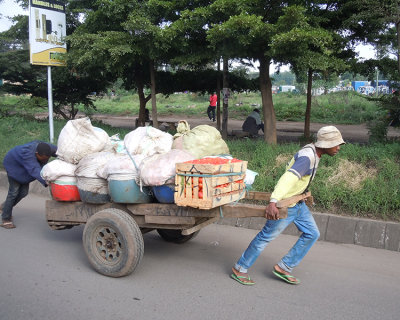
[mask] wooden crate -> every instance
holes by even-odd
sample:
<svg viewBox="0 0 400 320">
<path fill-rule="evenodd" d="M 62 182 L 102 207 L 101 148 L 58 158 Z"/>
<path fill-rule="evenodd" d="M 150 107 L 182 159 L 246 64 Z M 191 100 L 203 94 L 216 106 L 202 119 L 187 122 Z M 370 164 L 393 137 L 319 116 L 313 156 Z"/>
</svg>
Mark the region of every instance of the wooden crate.
<svg viewBox="0 0 400 320">
<path fill-rule="evenodd" d="M 201 209 L 209 209 L 239 200 L 245 197 L 245 185 L 244 180 L 247 167 L 247 161 L 239 161 L 237 162 L 230 162 L 223 164 L 212 164 L 182 163 L 176 164 L 175 193 L 174 197 L 175 203 L 179 206 L 188 206 Z"/>
</svg>

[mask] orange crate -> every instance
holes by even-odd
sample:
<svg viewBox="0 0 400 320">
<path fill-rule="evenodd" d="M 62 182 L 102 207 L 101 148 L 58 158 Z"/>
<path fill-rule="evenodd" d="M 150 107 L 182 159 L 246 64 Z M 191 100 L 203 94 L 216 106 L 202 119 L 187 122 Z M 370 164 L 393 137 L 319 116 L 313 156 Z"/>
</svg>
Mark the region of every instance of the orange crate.
<svg viewBox="0 0 400 320">
<path fill-rule="evenodd" d="M 197 162 L 205 159 L 201 159 L 182 163 L 176 164 L 175 191 L 174 199 L 177 206 L 188 206 L 201 209 L 209 209 L 239 200 L 245 197 L 245 185 L 244 180 L 248 162 L 236 159 L 224 159 L 225 163 L 214 164 L 202 163 Z"/>
</svg>

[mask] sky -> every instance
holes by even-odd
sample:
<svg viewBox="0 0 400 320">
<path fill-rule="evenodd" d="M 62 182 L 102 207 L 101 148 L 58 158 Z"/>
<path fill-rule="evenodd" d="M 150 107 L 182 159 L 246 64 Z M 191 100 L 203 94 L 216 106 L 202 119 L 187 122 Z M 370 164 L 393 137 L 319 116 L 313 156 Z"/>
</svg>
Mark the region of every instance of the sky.
<svg viewBox="0 0 400 320">
<path fill-rule="evenodd" d="M 26 10 L 24 11 L 19 5 L 12 0 L 3 0 L 0 4 L 0 12 L 2 16 L 0 20 L 0 32 L 8 30 L 12 23 L 5 17 L 10 16 L 14 16 L 19 14 L 23 14 L 28 15 L 30 11 Z M 356 48 L 359 53 L 361 59 L 367 59 L 374 58 L 375 54 L 373 48 L 370 46 L 363 46 L 361 45 Z M 285 70 L 280 70 L 283 71 Z"/>
</svg>

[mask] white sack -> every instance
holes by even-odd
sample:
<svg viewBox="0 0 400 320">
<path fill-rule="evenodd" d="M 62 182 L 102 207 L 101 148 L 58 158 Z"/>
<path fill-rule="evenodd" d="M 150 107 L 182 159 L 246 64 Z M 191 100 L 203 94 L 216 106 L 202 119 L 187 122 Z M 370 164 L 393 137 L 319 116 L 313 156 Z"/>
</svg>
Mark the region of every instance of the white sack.
<svg viewBox="0 0 400 320">
<path fill-rule="evenodd" d="M 77 185 L 78 189 L 98 194 L 108 194 L 108 181 L 104 179 L 100 178 L 77 177 Z"/>
<path fill-rule="evenodd" d="M 144 155 L 138 155 L 130 156 L 126 154 L 115 154 L 105 165 L 97 170 L 97 175 L 102 178 L 106 179 L 110 179 L 110 175 L 114 176 L 118 176 L 118 180 L 129 180 L 133 179 L 139 183 L 139 176 L 138 171 L 141 164 L 144 158 Z M 115 177 L 112 178 L 115 180 Z"/>
<path fill-rule="evenodd" d="M 80 118 L 82 119 L 71 120 L 63 127 L 58 138 L 57 149 L 57 153 L 58 158 L 65 161 L 76 165 L 83 157 L 89 154 L 101 151 L 104 147 L 109 139 L 108 134 L 103 130 L 99 128 L 93 127 L 89 118 Z"/>
<path fill-rule="evenodd" d="M 158 153 L 160 154 L 168 152 L 171 149 L 173 141 L 173 136 L 156 128 L 147 126 L 148 127 L 140 127 L 136 129 L 125 135 L 124 139 L 124 143 L 126 148 L 128 152 L 132 155 L 140 154 L 146 157 L 148 157 Z"/>
<path fill-rule="evenodd" d="M 68 176 L 72 177 L 75 175 L 76 165 L 67 162 L 59 159 L 56 159 L 44 165 L 41 171 L 41 176 L 45 181 L 50 182 L 57 180 L 60 176 Z"/>
<path fill-rule="evenodd" d="M 75 171 L 75 175 L 79 178 L 79 177 L 94 178 L 99 178 L 97 175 L 97 170 L 101 170 L 114 156 L 114 153 L 108 152 L 96 152 L 98 153 L 93 153 L 86 156 L 80 160 Z"/>
<path fill-rule="evenodd" d="M 184 162 L 196 159 L 193 155 L 186 151 L 177 149 L 173 149 L 168 152 L 163 154 L 157 154 L 150 157 L 144 159 L 140 167 L 140 175 L 141 185 L 148 186 L 157 186 L 174 183 L 175 179 L 176 171 L 176 163 Z"/>
</svg>

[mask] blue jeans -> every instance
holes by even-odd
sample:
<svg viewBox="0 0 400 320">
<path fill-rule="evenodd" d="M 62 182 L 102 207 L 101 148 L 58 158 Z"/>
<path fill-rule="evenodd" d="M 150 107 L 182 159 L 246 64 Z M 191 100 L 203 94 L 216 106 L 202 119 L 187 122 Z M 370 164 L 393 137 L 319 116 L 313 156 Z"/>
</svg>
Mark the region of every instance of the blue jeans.
<svg viewBox="0 0 400 320">
<path fill-rule="evenodd" d="M 8 176 L 9 186 L 8 194 L 6 200 L 3 204 L 2 215 L 2 219 L 3 221 L 10 220 L 12 216 L 12 210 L 15 205 L 22 199 L 28 195 L 29 189 L 29 183 L 27 184 L 21 184 L 15 180 Z"/>
<path fill-rule="evenodd" d="M 282 259 L 278 264 L 282 269 L 290 273 L 295 266 L 297 266 L 313 245 L 318 239 L 320 235 L 319 231 L 314 219 L 307 206 L 304 202 L 300 202 L 293 207 L 288 208 L 288 215 L 286 219 L 274 220 L 268 220 L 263 228 L 256 236 L 249 245 L 235 265 L 235 267 L 238 271 L 246 273 L 247 271 L 253 264 L 269 242 L 276 238 L 292 221 L 302 233 L 298 240 L 290 250 Z"/>
</svg>

